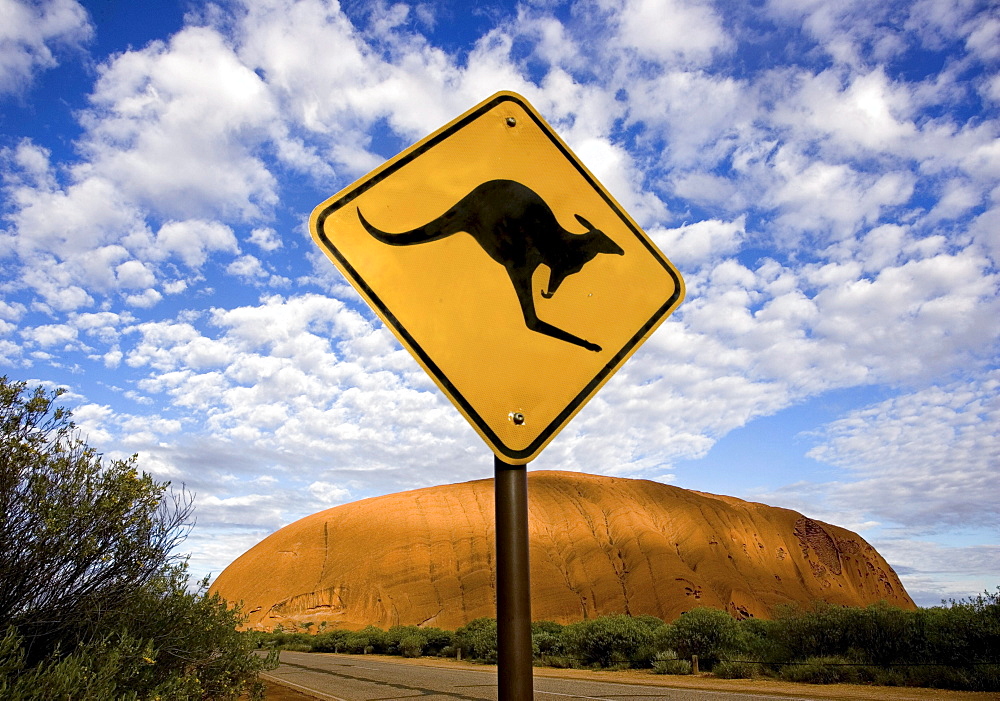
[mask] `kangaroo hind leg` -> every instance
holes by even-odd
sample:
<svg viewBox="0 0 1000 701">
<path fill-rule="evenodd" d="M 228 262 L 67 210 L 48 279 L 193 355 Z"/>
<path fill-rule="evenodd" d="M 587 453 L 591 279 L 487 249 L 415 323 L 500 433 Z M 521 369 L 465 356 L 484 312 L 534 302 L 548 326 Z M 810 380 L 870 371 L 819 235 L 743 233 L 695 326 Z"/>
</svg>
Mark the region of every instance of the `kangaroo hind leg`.
<svg viewBox="0 0 1000 701">
<path fill-rule="evenodd" d="M 508 270 L 508 271 L 520 304 L 525 324 L 528 329 L 581 347 L 594 352 L 599 352 L 603 349 L 597 345 L 550 324 L 538 318 L 535 308 L 531 282 L 532 270 Z"/>
</svg>

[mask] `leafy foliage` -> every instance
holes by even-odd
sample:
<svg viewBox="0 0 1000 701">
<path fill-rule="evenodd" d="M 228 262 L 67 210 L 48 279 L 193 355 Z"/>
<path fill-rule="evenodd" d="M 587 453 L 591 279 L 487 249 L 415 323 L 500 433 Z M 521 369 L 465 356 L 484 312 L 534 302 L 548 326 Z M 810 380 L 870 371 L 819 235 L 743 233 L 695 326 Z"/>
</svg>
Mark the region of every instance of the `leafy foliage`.
<svg viewBox="0 0 1000 701">
<path fill-rule="evenodd" d="M 1000 591 L 989 593 L 940 607 L 907 611 L 880 604 L 862 608 L 841 607 L 820 603 L 808 609 L 785 608 L 775 620 L 746 619 L 738 622 L 722 610 L 696 608 L 669 625 L 652 616 L 605 616 L 564 626 L 549 620 L 532 623 L 532 642 L 537 662 L 555 667 L 604 666 L 650 667 L 657 674 L 691 674 L 693 654 L 718 677 L 741 678 L 767 676 L 812 683 L 851 682 L 989 691 L 1000 691 L 1000 666 L 996 656 L 1000 646 Z M 454 655 L 454 646 L 462 647 L 467 658 L 496 662 L 496 620 L 480 617 L 451 634 L 439 629 L 397 625 L 384 633 L 373 626 L 357 632 L 333 631 L 313 637 L 313 650 L 346 651 L 345 641 L 357 638 L 356 646 L 395 654 L 414 655 L 420 638 L 438 640 L 439 648 L 428 642 L 419 654 Z M 301 642 L 312 637 L 301 634 L 275 633 L 262 636 L 268 644 Z"/>
<path fill-rule="evenodd" d="M 739 647 L 741 640 L 741 634 L 739 623 L 724 611 L 703 607 L 699 607 L 689 611 L 671 624 L 660 630 L 657 634 L 656 647 L 675 650 L 681 658 L 689 658 L 693 655 L 697 655 L 707 668 L 726 653 Z"/>
<path fill-rule="evenodd" d="M 60 391 L 48 395 L 40 388 L 27 393 L 25 383 L 10 382 L 6 377 L 0 378 L 0 541 L 7 546 L 0 551 L 0 620 L 15 626 L 25 641 L 29 662 L 45 657 L 57 642 L 90 637 L 108 611 L 129 606 L 129 601 L 173 559 L 170 553 L 184 535 L 191 508 L 190 500 L 167 492 L 167 486 L 136 470 L 136 457 L 102 463 L 101 457 L 79 437 L 67 411 L 52 406 Z"/>
<path fill-rule="evenodd" d="M 691 674 L 692 670 L 691 662 L 687 660 L 678 659 L 674 650 L 664 650 L 657 653 L 653 660 L 652 666 L 653 672 L 657 674 L 676 675 L 682 675 Z"/>
<path fill-rule="evenodd" d="M 469 658 L 482 660 L 491 663 L 495 663 L 497 659 L 497 623 L 494 618 L 477 618 L 455 631 L 454 641 L 456 646 L 466 650 Z"/>
<path fill-rule="evenodd" d="M 606 667 L 616 665 L 649 666 L 655 653 L 653 646 L 655 634 L 648 617 L 639 619 L 624 615 L 615 615 L 591 619 L 572 624 L 566 627 L 564 634 L 566 649 L 586 664 L 593 664 Z M 663 622 L 658 619 L 654 619 L 662 628 Z"/>
<path fill-rule="evenodd" d="M 68 411 L 53 406 L 60 392 L 47 393 L 1 377 L 0 388 L 0 535 L 5 545 L 0 558 L 0 699 L 71 699 L 83 701 L 117 699 L 235 699 L 244 692 L 257 699 L 263 693 L 256 674 L 270 662 L 253 654 L 251 636 L 237 631 L 240 614 L 207 590 L 207 581 L 189 591 L 186 566 L 171 552 L 187 533 L 192 501 L 137 470 L 137 457 L 106 462 L 78 436 Z"/>
</svg>

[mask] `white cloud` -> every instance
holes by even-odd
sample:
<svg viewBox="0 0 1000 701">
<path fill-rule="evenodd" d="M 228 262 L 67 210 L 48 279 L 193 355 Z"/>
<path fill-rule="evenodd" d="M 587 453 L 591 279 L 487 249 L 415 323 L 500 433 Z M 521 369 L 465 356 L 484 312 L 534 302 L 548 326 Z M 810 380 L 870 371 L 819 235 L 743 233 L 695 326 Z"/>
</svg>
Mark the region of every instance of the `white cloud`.
<svg viewBox="0 0 1000 701">
<path fill-rule="evenodd" d="M 877 68 L 867 74 L 853 76 L 844 87 L 842 73 L 831 69 L 816 75 L 799 76 L 800 87 L 784 104 L 780 105 L 775 115 L 779 123 L 786 123 L 797 129 L 811 130 L 834 139 L 847 151 L 882 152 L 897 152 L 918 133 L 912 120 L 913 106 L 908 87 L 891 84 L 882 68 Z"/>
<path fill-rule="evenodd" d="M 876 222 L 885 207 L 903 204 L 908 201 L 913 191 L 913 177 L 910 173 L 902 171 L 871 174 L 860 172 L 843 163 L 828 163 L 808 157 L 791 148 L 783 147 L 778 150 L 769 164 L 773 184 L 765 200 L 777 213 L 775 220 L 779 226 L 795 234 L 809 233 L 813 235 L 829 231 L 835 239 L 854 234 L 860 226 Z"/>
<path fill-rule="evenodd" d="M 155 277 L 152 271 L 141 261 L 131 260 L 120 264 L 114 269 L 120 286 L 126 289 L 146 288 L 152 286 L 155 281 Z"/>
<path fill-rule="evenodd" d="M 750 86 L 731 77 L 715 75 L 703 71 L 675 70 L 652 76 L 641 73 L 627 76 L 627 109 L 631 121 L 662 132 L 665 143 L 662 159 L 669 166 L 686 170 L 693 168 L 710 170 L 724 160 L 741 141 L 756 138 L 751 125 L 759 115 L 758 98 Z"/>
<path fill-rule="evenodd" d="M 19 320 L 25 312 L 25 308 L 23 304 L 16 302 L 8 301 L 0 299 L 0 318 L 13 321 Z"/>
<path fill-rule="evenodd" d="M 223 367 L 232 359 L 232 352 L 225 344 L 202 336 L 191 323 L 148 322 L 134 326 L 131 330 L 140 335 L 141 340 L 128 355 L 127 361 L 130 366 L 135 367 L 148 365 L 161 371 L 175 371 L 181 368 L 189 368 L 195 370 Z"/>
<path fill-rule="evenodd" d="M 68 48 L 77 48 L 91 38 L 93 31 L 85 9 L 75 0 L 44 0 L 40 2 L 25 2 L 21 0 L 0 0 L 0 16 L 4 17 L 0 32 L 0 93 L 20 93 L 31 83 L 35 73 L 40 70 L 52 68 L 58 64 L 54 51 L 61 47 Z"/>
<path fill-rule="evenodd" d="M 77 330 L 67 325 L 56 324 L 36 327 L 22 331 L 22 336 L 39 346 L 44 348 L 48 348 L 52 346 L 65 346 L 74 344 L 77 338 Z"/>
<path fill-rule="evenodd" d="M 249 241 L 265 251 L 270 252 L 274 251 L 282 247 L 282 242 L 273 228 L 260 227 L 252 230 Z"/>
<path fill-rule="evenodd" d="M 696 0 L 626 0 L 622 2 L 603 2 L 605 11 L 613 8 L 618 25 L 618 40 L 635 49 L 641 57 L 665 63 L 679 63 L 701 65 L 708 64 L 716 53 L 731 50 L 733 43 L 722 27 L 721 20 L 710 3 Z"/>
<path fill-rule="evenodd" d="M 1000 373 L 994 371 L 978 379 L 916 391 L 855 411 L 823 428 L 822 443 L 809 452 L 812 458 L 850 470 L 858 479 L 835 490 L 837 500 L 909 527 L 932 527 L 957 524 L 980 528 L 1000 527 L 1000 495 L 994 487 L 996 458 L 1000 453 L 1000 439 L 995 430 L 1000 423 Z"/>
<path fill-rule="evenodd" d="M 880 60 L 889 60 L 906 49 L 906 41 L 900 37 L 896 28 L 903 19 L 898 8 L 888 3 L 875 5 L 859 0 L 841 0 L 837 2 L 827 2 L 823 0 L 768 0 L 765 7 L 775 18 L 794 27 L 800 27 L 817 41 L 819 48 L 832 58 L 835 62 L 852 66 L 862 65 L 870 54 Z"/>
<path fill-rule="evenodd" d="M 147 289 L 139 293 L 125 295 L 125 303 L 131 307 L 148 308 L 157 305 L 162 299 L 162 294 L 154 289 Z"/>
<path fill-rule="evenodd" d="M 966 39 L 966 48 L 984 62 L 996 61 L 1000 56 L 1000 19 L 994 16 L 985 18 L 983 22 L 978 22 Z"/>
<path fill-rule="evenodd" d="M 220 251 L 235 253 L 239 251 L 235 235 L 229 227 L 218 222 L 201 220 L 189 220 L 185 221 L 171 221 L 163 225 L 156 234 L 156 246 L 160 254 L 178 256 L 188 267 L 197 269 L 203 265 L 211 252 Z"/>
<path fill-rule="evenodd" d="M 265 278 L 269 275 L 264 269 L 259 259 L 250 255 L 245 255 L 233 261 L 226 269 L 229 274 L 249 280 L 260 278 Z"/>
<path fill-rule="evenodd" d="M 143 50 L 126 52 L 102 67 L 83 122 L 88 129 L 83 146 L 91 161 L 91 169 L 112 181 L 122 196 L 167 218 L 184 219 L 219 213 L 251 218 L 277 202 L 274 179 L 262 161 L 252 153 L 253 146 L 267 138 L 276 110 L 264 85 L 253 71 L 241 63 L 220 34 L 207 28 L 189 27 L 174 35 L 168 43 L 154 42 Z"/>
<path fill-rule="evenodd" d="M 698 266 L 708 261 L 721 259 L 739 250 L 746 234 L 745 227 L 745 216 L 732 221 L 708 220 L 684 225 L 675 229 L 654 229 L 647 232 L 662 251 L 669 251 L 669 259 L 683 269 Z"/>
<path fill-rule="evenodd" d="M 902 538 L 884 538 L 873 543 L 880 553 L 892 562 L 909 594 L 919 606 L 936 606 L 953 599 L 964 599 L 970 596 L 987 591 L 995 591 L 1000 575 L 1000 546 L 994 544 L 960 545 L 950 545 L 932 541 Z"/>
<path fill-rule="evenodd" d="M 309 485 L 308 490 L 315 498 L 324 503 L 332 505 L 342 503 L 350 496 L 350 491 L 340 486 L 328 482 L 316 481 Z"/>
</svg>

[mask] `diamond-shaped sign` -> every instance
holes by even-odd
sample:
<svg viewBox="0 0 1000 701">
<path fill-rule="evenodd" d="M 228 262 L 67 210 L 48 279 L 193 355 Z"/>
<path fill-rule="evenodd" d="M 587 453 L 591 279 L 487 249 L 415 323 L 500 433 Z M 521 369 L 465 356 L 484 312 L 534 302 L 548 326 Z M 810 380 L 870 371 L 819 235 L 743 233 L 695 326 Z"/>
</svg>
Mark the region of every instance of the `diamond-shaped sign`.
<svg viewBox="0 0 1000 701">
<path fill-rule="evenodd" d="M 315 208 L 309 225 L 314 239 L 494 451 L 504 462 L 521 465 L 532 460 L 684 298 L 681 275 L 532 107 L 521 96 L 507 92 L 496 94 Z"/>
</svg>

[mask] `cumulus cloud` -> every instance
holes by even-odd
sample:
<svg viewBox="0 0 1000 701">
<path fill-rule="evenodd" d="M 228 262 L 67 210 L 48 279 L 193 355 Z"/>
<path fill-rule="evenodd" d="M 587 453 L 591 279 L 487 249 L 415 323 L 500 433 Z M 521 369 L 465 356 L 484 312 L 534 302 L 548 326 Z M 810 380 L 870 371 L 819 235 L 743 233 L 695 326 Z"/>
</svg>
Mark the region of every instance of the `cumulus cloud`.
<svg viewBox="0 0 1000 701">
<path fill-rule="evenodd" d="M 651 0 L 626 0 L 622 3 L 603 2 L 605 12 L 612 8 L 618 24 L 618 40 L 635 50 L 640 57 L 666 63 L 675 63 L 699 65 L 709 63 L 715 53 L 732 49 L 732 39 L 723 31 L 721 19 L 710 3 L 693 0 L 670 0 L 666 2 Z"/>
<path fill-rule="evenodd" d="M 164 224 L 156 234 L 156 252 L 162 255 L 179 257 L 189 268 L 198 268 L 203 265 L 211 253 L 218 251 L 237 253 L 239 249 L 233 231 L 227 226 L 215 221 L 195 220 L 171 221 Z"/>
<path fill-rule="evenodd" d="M 46 0 L 42 2 L 25 2 L 21 0 L 0 0 L 0 13 L 5 18 L 0 32 L 0 94 L 18 94 L 24 91 L 38 71 L 55 67 L 58 63 L 56 55 L 60 50 L 78 48 L 92 37 L 93 29 L 85 9 L 75 0 Z"/>
<path fill-rule="evenodd" d="M 239 60 L 221 36 L 209 28 L 189 27 L 172 37 L 169 43 L 154 42 L 143 50 L 126 52 L 102 67 L 83 123 L 89 128 L 83 147 L 97 171 L 114 183 L 123 197 L 165 217 L 183 218 L 222 213 L 248 217 L 275 203 L 274 177 L 252 150 L 254 140 L 263 140 L 274 117 L 274 104 L 259 77 Z"/>
<path fill-rule="evenodd" d="M 282 242 L 273 228 L 263 227 L 253 229 L 249 238 L 250 242 L 256 245 L 265 251 L 271 252 L 281 248 Z"/>
</svg>

